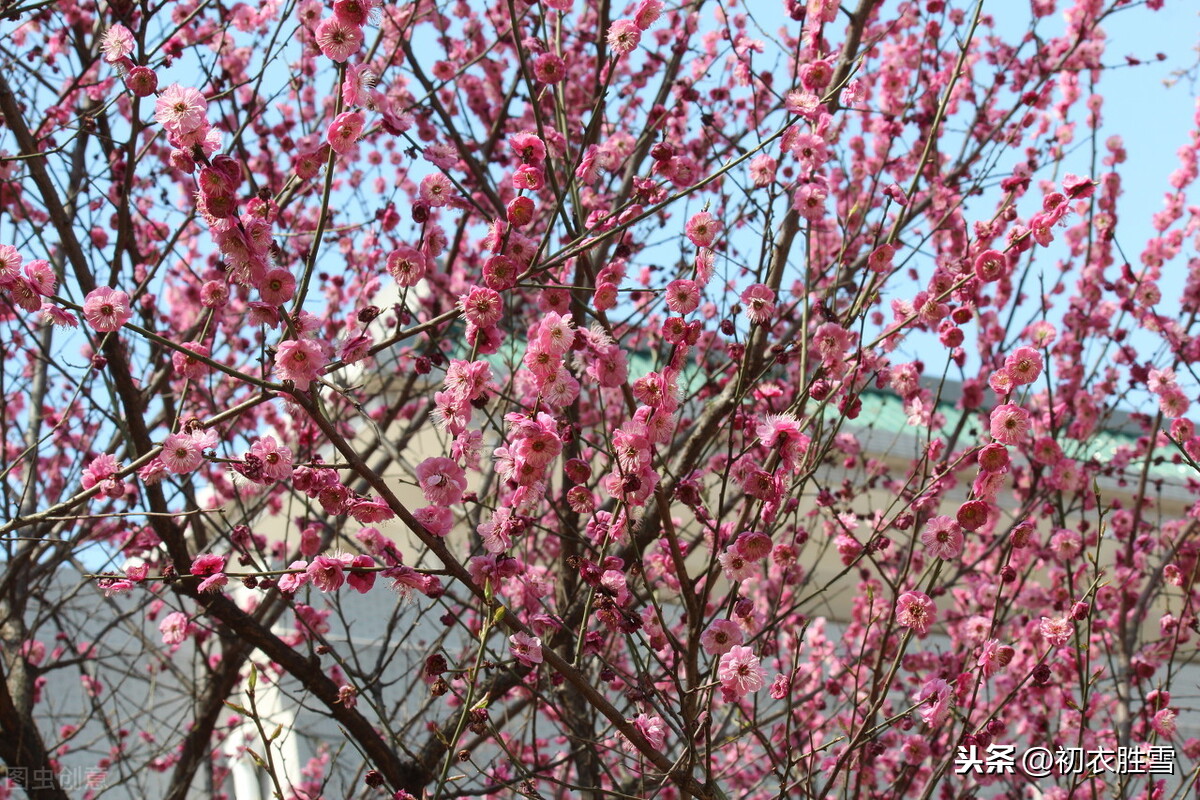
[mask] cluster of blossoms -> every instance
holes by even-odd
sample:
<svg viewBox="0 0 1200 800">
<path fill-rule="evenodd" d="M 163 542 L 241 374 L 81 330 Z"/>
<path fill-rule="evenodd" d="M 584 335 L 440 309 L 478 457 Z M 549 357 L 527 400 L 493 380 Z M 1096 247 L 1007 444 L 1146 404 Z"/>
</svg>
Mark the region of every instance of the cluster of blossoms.
<svg viewBox="0 0 1200 800">
<path fill-rule="evenodd" d="M 545 174 L 547 151 L 546 143 L 533 131 L 522 131 L 509 137 L 507 143 L 519 161 L 519 165 L 512 171 L 511 180 L 512 189 L 520 193 L 506 204 L 506 220 L 514 228 L 523 228 L 533 220 L 536 210 L 534 198 L 524 192 L 536 193 L 545 187 Z"/>
<path fill-rule="evenodd" d="M 22 264 L 23 258 L 17 249 L 11 245 L 0 245 L 0 293 L 14 305 L 28 311 L 39 311 L 45 303 L 44 298 L 53 295 L 57 285 L 57 277 L 49 262 L 39 259 Z M 85 305 L 85 315 L 91 323 L 94 318 L 99 319 L 94 311 L 89 314 Z M 120 327 L 129 317 L 124 317 L 115 326 Z M 113 330 L 114 328 L 98 328 L 96 330 Z M 112 314 L 114 319 L 119 318 L 120 314 Z"/>
<path fill-rule="evenodd" d="M 790 494 L 791 478 L 803 469 L 803 461 L 811 439 L 801 432 L 800 423 L 792 414 L 770 415 L 754 427 L 758 438 L 756 445 L 733 463 L 730 475 L 748 497 L 758 501 L 757 512 L 759 523 L 765 527 L 773 525 L 781 512 L 795 509 L 796 501 Z M 742 581 L 764 573 L 757 563 L 774 551 L 770 535 L 757 531 L 742 531 L 719 555 L 718 559 L 727 577 L 736 581 Z M 731 538 L 734 528 L 726 525 L 721 528 L 723 537 Z"/>
<path fill-rule="evenodd" d="M 612 433 L 613 462 L 611 470 L 604 479 L 603 486 L 609 496 L 626 506 L 636 508 L 645 504 L 654 491 L 661 477 L 653 465 L 653 449 L 655 444 L 668 441 L 673 424 L 672 412 L 660 406 L 644 405 L 638 407 L 632 418 Z M 670 392 L 662 392 L 659 396 L 665 401 L 670 397 Z"/>
<path fill-rule="evenodd" d="M 116 476 L 122 467 L 115 457 L 109 454 L 102 454 L 90 462 L 84 470 L 81 484 L 84 490 L 99 486 L 99 493 L 111 499 L 121 498 L 125 493 L 128 487 Z"/>
<path fill-rule="evenodd" d="M 286 468 L 291 471 L 291 485 L 298 492 L 304 493 L 308 498 L 316 500 L 326 514 L 335 515 L 348 515 L 357 521 L 366 524 L 391 519 L 396 513 L 381 499 L 359 496 L 339 480 L 335 470 L 318 465 L 293 468 L 290 463 L 284 464 L 283 448 L 279 448 L 272 440 L 270 447 L 279 457 L 276 468 L 280 471 Z M 260 440 L 260 451 L 267 453 Z"/>
<path fill-rule="evenodd" d="M 468 444 L 470 436 L 468 429 L 475 404 L 486 403 L 492 377 L 491 366 L 486 362 L 451 359 L 446 371 L 443 391 L 434 393 L 435 417 L 439 427 L 453 435 L 460 444 Z"/>
<path fill-rule="evenodd" d="M 194 166 L 193 153 L 198 150 L 206 158 L 212 158 L 220 149 L 221 139 L 219 131 L 212 126 L 208 118 L 208 102 L 200 90 L 175 83 L 168 86 L 158 93 L 155 103 L 155 120 L 163 127 L 173 148 L 172 161 L 176 167 Z"/>
<path fill-rule="evenodd" d="M 225 573 L 226 563 L 225 557 L 215 554 L 208 553 L 197 555 L 193 560 L 190 571 L 191 575 L 202 579 L 196 590 L 201 593 L 216 591 L 228 584 L 228 577 Z"/>
<path fill-rule="evenodd" d="M 579 383 L 565 366 L 564 359 L 575 345 L 576 332 L 571 315 L 561 315 L 551 310 L 530 332 L 529 343 L 523 361 L 539 397 L 554 408 L 563 408 L 570 405 L 579 394 Z"/>
<path fill-rule="evenodd" d="M 380 792 L 404 800 L 445 790 L 491 800 L 512 792 L 746 797 L 962 791 L 951 760 L 962 746 L 1066 744 L 1090 748 L 1170 746 L 1195 760 L 1179 666 L 1197 647 L 1200 562 L 1193 498 L 1200 443 L 1189 412 L 1200 354 L 1200 258 L 1188 262 L 1181 292 L 1168 282 L 1200 242 L 1191 195 L 1200 176 L 1200 136 L 1189 136 L 1142 253 L 1116 238 L 1125 144 L 1100 136 L 1109 39 L 1099 25 L 1161 4 L 1034 0 L 1023 41 L 966 0 L 866 4 L 850 15 L 834 0 L 784 0 L 769 24 L 753 4 L 631 0 L 621 7 L 574 0 L 384 3 L 374 0 L 89 4 L 35 3 L 4 32 L 15 56 L 0 78 L 5 152 L 0 153 L 0 323 L 4 323 L 2 496 L 9 501 L 0 543 L 18 593 L 0 591 L 0 647 L 21 725 L 0 714 L 0 741 L 41 734 L 46 774 L 87 749 L 124 774 L 165 770 L 174 786 L 194 786 L 203 767 L 219 795 L 258 734 L 214 715 L 255 662 L 265 685 L 328 717 L 349 740 L 278 780 L 295 797 Z M 113 605 L 143 602 L 163 647 L 107 636 L 75 642 L 98 617 L 89 594 L 59 595 L 49 566 L 102 549 L 134 559 L 96 582 Z M 145 703 L 137 725 L 189 736 L 133 741 L 126 703 L 107 702 L 145 667 L 152 677 L 184 675 L 204 702 L 169 720 L 179 705 Z M 51 726 L 46 676 L 79 666 L 90 714 Z M 1085 784 L 1056 775 L 1046 795 L 1065 797 Z M 1166 790 L 1150 779 L 1128 791 L 1155 798 Z M 377 603 L 381 583 L 408 601 Z M 1096 179 L 1070 172 L 1083 152 Z"/>
<path fill-rule="evenodd" d="M 359 593 L 365 594 L 373 587 L 377 576 L 390 581 L 390 588 L 403 597 L 414 591 L 432 598 L 440 597 L 445 589 L 438 577 L 404 564 L 402 555 L 393 543 L 375 527 L 363 527 L 354 538 L 370 553 L 351 556 L 345 553 L 333 555 L 319 555 L 320 541 L 314 539 L 306 550 L 302 543 L 301 553 L 310 559 L 292 562 L 288 568 L 297 588 L 310 578 L 321 591 L 332 591 L 340 587 L 343 574 L 346 582 Z M 280 588 L 285 585 L 281 577 Z"/>
<path fill-rule="evenodd" d="M 1160 410 L 1165 417 L 1174 420 L 1184 418 L 1190 407 L 1190 401 L 1187 394 L 1178 384 L 1174 369 L 1168 367 L 1164 369 L 1152 369 L 1147 371 L 1147 388 L 1158 398 Z M 1188 441 L 1192 439 L 1192 436 L 1179 436 L 1178 438 Z"/>
<path fill-rule="evenodd" d="M 493 555 L 503 553 L 512 546 L 514 536 L 524 530 L 525 524 L 524 516 L 534 511 L 544 501 L 547 472 L 562 450 L 562 440 L 558 431 L 557 423 L 551 415 L 541 412 L 532 417 L 514 413 L 505 417 L 509 427 L 508 443 L 495 448 L 496 472 L 512 489 L 505 505 L 498 506 L 492 513 L 490 519 L 479 526 L 478 531 L 485 550 Z"/>
<path fill-rule="evenodd" d="M 303 586 L 309 583 L 322 592 L 334 592 L 346 584 L 357 592 L 365 594 L 374 586 L 378 572 L 376 562 L 370 555 L 341 553 L 333 556 L 317 555 L 308 560 L 293 561 L 288 567 L 289 571 L 279 578 L 277 584 L 280 591 L 293 595 Z"/>
<path fill-rule="evenodd" d="M 125 25 L 118 23 L 108 27 L 103 36 L 100 46 L 101 53 L 105 62 L 116 67 L 125 74 L 125 84 L 132 94 L 138 97 L 148 97 L 156 92 L 158 85 L 157 73 L 149 66 L 137 64 L 131 59 L 137 44 L 134 34 Z"/>
<path fill-rule="evenodd" d="M 260 304 L 252 307 L 272 328 L 279 324 L 271 318 L 278 316 L 274 309 L 291 301 L 296 291 L 296 281 L 288 270 L 275 264 L 276 248 L 270 236 L 279 209 L 271 198 L 252 197 L 246 204 L 246 210 L 239 214 L 238 191 L 243 179 L 242 165 L 228 156 L 217 156 L 197 173 L 198 206 L 214 240 L 223 255 L 229 277 L 234 283 L 252 287 L 258 291 Z"/>
<path fill-rule="evenodd" d="M 818 93 L 824 90 L 832 76 L 831 65 L 826 61 L 817 61 L 806 64 L 802 76 L 803 91 L 792 92 L 787 96 L 788 109 L 804 118 L 805 122 L 787 129 L 783 137 L 783 150 L 792 156 L 799 169 L 792 194 L 792 208 L 810 224 L 821 224 L 827 212 L 826 205 L 830 190 L 830 181 L 825 172 L 828 156 L 827 138 L 834 134 L 832 119 L 826 107 L 820 103 Z M 774 163 L 765 160 L 759 162 L 759 170 L 769 175 L 774 172 Z"/>
<path fill-rule="evenodd" d="M 760 532 L 744 531 L 717 557 L 727 578 L 733 581 L 744 581 L 760 575 L 761 570 L 757 563 L 772 553 L 772 542 L 769 536 Z"/>
</svg>

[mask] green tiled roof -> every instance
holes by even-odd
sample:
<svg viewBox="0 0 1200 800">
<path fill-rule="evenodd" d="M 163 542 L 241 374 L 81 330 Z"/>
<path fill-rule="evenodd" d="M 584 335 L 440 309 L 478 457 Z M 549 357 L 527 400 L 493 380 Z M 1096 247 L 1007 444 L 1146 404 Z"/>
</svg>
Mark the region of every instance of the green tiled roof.
<svg viewBox="0 0 1200 800">
<path fill-rule="evenodd" d="M 869 390 L 861 394 L 862 412 L 851 424 L 855 427 L 870 427 L 880 432 L 901 435 L 915 431 L 910 425 L 900 397 L 892 392 Z M 1096 432 L 1087 441 L 1059 440 L 1060 445 L 1067 456 L 1081 462 L 1091 461 L 1094 457 L 1101 464 L 1109 463 L 1120 446 L 1134 447 L 1141 433 L 1129 428 L 1127 422 L 1125 427 L 1110 427 Z M 1168 452 L 1161 463 L 1150 465 L 1150 475 L 1181 484 L 1189 477 L 1200 477 L 1189 465 L 1172 463 Z M 957 428 L 962 417 L 967 414 L 952 402 L 943 401 L 938 404 L 937 411 L 946 421 L 935 432 L 938 436 L 948 436 Z M 981 417 L 978 424 L 984 424 Z M 1135 462 L 1140 470 L 1140 462 Z"/>
<path fill-rule="evenodd" d="M 857 418 L 846 422 L 847 428 L 869 428 L 885 436 L 899 437 L 914 434 L 917 430 L 910 425 L 901 398 L 893 392 L 870 389 L 861 392 L 862 409 Z M 1081 462 L 1095 459 L 1102 464 L 1109 463 L 1120 446 L 1134 446 L 1141 433 L 1128 420 L 1128 415 L 1122 413 L 1117 424 L 1093 434 L 1086 442 L 1060 439 L 1059 444 L 1067 456 Z M 944 418 L 943 424 L 934 431 L 935 435 L 949 437 L 959 427 L 965 415 L 977 415 L 979 412 L 965 412 L 954 404 L 959 393 L 955 384 L 947 384 L 949 391 L 945 392 L 935 411 Z M 1172 463 L 1168 453 L 1161 463 L 1152 465 L 1150 471 L 1152 476 L 1182 485 L 1188 477 L 1200 477 L 1189 465 Z M 635 380 L 662 366 L 655 354 L 646 351 L 626 352 L 629 380 Z M 507 364 L 520 361 L 525 349 L 519 340 L 508 339 L 497 354 L 479 357 L 497 370 L 507 369 Z M 687 393 L 697 390 L 706 378 L 703 370 L 690 361 L 683 374 L 683 391 Z M 968 419 L 964 431 L 969 430 L 971 425 L 984 426 L 983 417 Z"/>
</svg>

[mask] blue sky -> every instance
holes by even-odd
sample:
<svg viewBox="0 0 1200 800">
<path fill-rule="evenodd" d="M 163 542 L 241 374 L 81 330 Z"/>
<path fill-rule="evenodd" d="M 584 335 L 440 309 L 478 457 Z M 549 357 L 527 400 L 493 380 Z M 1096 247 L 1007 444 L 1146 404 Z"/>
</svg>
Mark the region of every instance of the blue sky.
<svg viewBox="0 0 1200 800">
<path fill-rule="evenodd" d="M 1141 268 L 1140 255 L 1148 239 L 1155 235 L 1151 220 L 1154 213 L 1162 209 L 1169 176 L 1178 165 L 1177 150 L 1189 141 L 1194 124 L 1198 83 L 1197 46 L 1200 42 L 1200 6 L 1191 0 L 1169 0 L 1159 12 L 1141 6 L 1120 11 L 1102 26 L 1110 41 L 1103 62 L 1112 67 L 1104 71 L 1095 89 L 1104 97 L 1097 161 L 1105 155 L 1104 144 L 1110 135 L 1122 137 L 1128 160 L 1116 167 L 1124 191 L 1118 202 L 1117 241 L 1136 271 Z M 984 3 L 984 13 L 995 16 L 997 33 L 1009 40 L 1018 40 L 1029 21 L 1029 4 L 1021 0 L 991 0 Z M 1076 129 L 1076 140 L 1056 176 L 1070 172 L 1094 177 L 1086 128 L 1080 123 Z M 1164 266 L 1161 284 L 1164 311 L 1177 309 L 1188 253 L 1186 248 L 1181 258 Z M 894 356 L 899 361 L 945 351 L 932 335 L 912 335 Z M 1059 3 L 1059 11 L 1039 22 L 1039 36 L 1044 40 L 1060 32 L 1064 25 L 1061 9 L 1074 3 Z M 1044 267 L 1048 286 L 1057 275 L 1056 262 L 1066 254 L 1054 246 L 1038 255 Z M 1161 346 L 1157 336 L 1136 331 L 1131 341 L 1145 359 Z M 1034 186 L 1019 206 L 1027 214 L 1041 197 L 1035 182 L 1049 174 L 1037 173 Z M 976 370 L 979 361 L 969 346 L 974 329 L 967 329 L 968 372 Z M 995 198 L 985 196 L 972 206 L 986 214 L 994 207 Z M 1140 392 L 1127 400 L 1145 411 L 1148 395 Z M 945 361 L 943 357 L 927 365 L 930 374 L 938 374 Z M 1189 190 L 1188 204 L 1200 203 L 1194 187 Z M 1022 156 L 1014 151 L 1000 166 L 1009 165 Z M 1194 400 L 1200 400 L 1197 385 L 1186 387 Z M 1076 278 L 1072 274 L 1067 281 L 1067 292 L 1072 292 Z M 1118 277 L 1119 264 L 1109 269 L 1109 278 Z M 894 296 L 912 296 L 902 286 Z M 1128 66 L 1126 56 L 1135 58 L 1142 63 Z M 928 277 L 928 269 L 922 269 L 922 280 Z M 1098 165 L 1096 173 L 1110 168 Z M 1167 57 L 1159 62 L 1159 52 Z M 968 220 L 975 218 L 968 209 Z"/>
</svg>

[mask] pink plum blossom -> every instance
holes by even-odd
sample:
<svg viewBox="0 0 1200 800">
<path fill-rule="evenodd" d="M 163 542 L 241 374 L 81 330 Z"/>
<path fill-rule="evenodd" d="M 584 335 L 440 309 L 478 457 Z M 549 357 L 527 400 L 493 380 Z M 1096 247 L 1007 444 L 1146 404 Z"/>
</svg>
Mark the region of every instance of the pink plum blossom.
<svg viewBox="0 0 1200 800">
<path fill-rule="evenodd" d="M 114 290 L 108 287 L 98 287 L 88 294 L 83 305 L 84 317 L 94 330 L 101 332 L 111 332 L 119 329 L 132 318 L 129 295 L 122 291 Z"/>
<path fill-rule="evenodd" d="M 722 687 L 735 697 L 739 698 L 749 693 L 756 692 L 765 686 L 766 673 L 761 667 L 759 659 L 749 647 L 738 645 L 733 647 L 720 657 L 716 676 L 721 681 Z"/>
<path fill-rule="evenodd" d="M 542 642 L 540 638 L 524 632 L 519 632 L 509 637 L 510 647 L 513 656 L 522 663 L 531 666 L 535 666 L 543 662 L 542 647 Z"/>
</svg>

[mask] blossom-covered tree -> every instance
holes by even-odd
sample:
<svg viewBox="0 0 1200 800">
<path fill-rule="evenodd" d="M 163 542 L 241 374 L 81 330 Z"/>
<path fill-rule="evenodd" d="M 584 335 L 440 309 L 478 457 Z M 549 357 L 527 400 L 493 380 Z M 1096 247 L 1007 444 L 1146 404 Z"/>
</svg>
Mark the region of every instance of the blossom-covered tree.
<svg viewBox="0 0 1200 800">
<path fill-rule="evenodd" d="M 1188 414 L 1200 351 L 1200 211 L 1194 203 L 1200 118 L 1161 185 L 1162 210 L 1120 206 L 1124 144 L 1104 123 L 1106 76 L 1148 57 L 1109 53 L 1105 31 L 1160 12 L 1165 0 L 1034 0 L 1029 4 L 862 0 L 586 0 L 15 1 L 0 4 L 0 324 L 2 397 L 0 632 L 0 796 L 235 796 L 233 770 L 251 768 L 276 797 L 776 798 L 1024 792 L 1155 797 L 1194 778 L 1200 742 L 1185 735 L 1195 689 L 1180 670 L 1197 653 L 1200 439 Z M 1126 767 L 961 773 L 962 760 L 1002 748 L 1121 753 Z M 325 720 L 301 770 L 283 755 L 304 725 L 276 726 L 274 703 Z M 96 765 L 104 777 L 87 787 L 68 780 L 72 764 Z M 1119 222 L 1147 222 L 1152 238 L 1133 241 Z M 1166 751 L 1181 778 L 1151 769 Z"/>
</svg>

